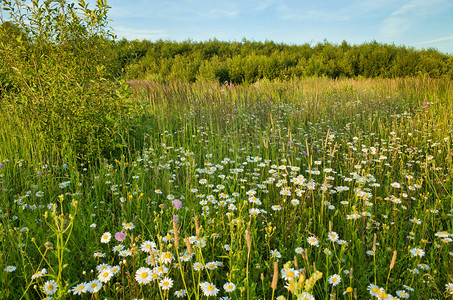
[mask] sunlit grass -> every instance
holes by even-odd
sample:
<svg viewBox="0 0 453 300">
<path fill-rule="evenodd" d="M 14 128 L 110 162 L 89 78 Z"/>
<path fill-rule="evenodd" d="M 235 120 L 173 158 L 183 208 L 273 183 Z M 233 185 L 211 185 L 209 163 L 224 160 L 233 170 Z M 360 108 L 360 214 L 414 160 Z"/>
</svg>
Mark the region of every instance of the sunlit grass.
<svg viewBox="0 0 453 300">
<path fill-rule="evenodd" d="M 132 85 L 132 102 L 142 114 L 141 126 L 123 134 L 123 154 L 114 159 L 80 164 L 76 154 L 59 145 L 47 145 L 15 115 L 13 107 L 2 107 L 0 137 L 1 228 L 0 235 L 1 288 L 7 298 L 73 298 L 172 299 L 176 298 L 275 299 L 280 295 L 287 299 L 383 299 L 393 297 L 419 299 L 442 299 L 452 294 L 452 143 L 453 87 L 451 81 L 414 79 L 396 80 L 331 80 L 314 78 L 301 81 L 278 83 L 263 82 L 248 86 L 170 83 L 165 85 L 139 82 Z M 131 135 L 143 138 L 133 141 Z"/>
</svg>

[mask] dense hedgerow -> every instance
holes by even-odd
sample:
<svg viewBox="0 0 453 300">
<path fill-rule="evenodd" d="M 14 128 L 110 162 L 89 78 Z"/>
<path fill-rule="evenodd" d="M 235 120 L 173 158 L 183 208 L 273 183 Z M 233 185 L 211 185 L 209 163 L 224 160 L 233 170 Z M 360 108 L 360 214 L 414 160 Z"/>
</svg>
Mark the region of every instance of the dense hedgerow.
<svg viewBox="0 0 453 300">
<path fill-rule="evenodd" d="M 189 82 L 202 81 L 213 81 L 239 83 L 252 83 L 264 80 L 279 81 L 316 76 L 325 76 L 331 78 L 397 78 L 406 77 L 453 78 L 453 56 L 438 52 L 434 49 L 420 50 L 399 46 L 372 42 L 359 45 L 350 45 L 346 41 L 339 45 L 332 44 L 326 41 L 315 45 L 288 45 L 271 42 L 259 42 L 243 40 L 242 42 L 223 42 L 216 39 L 203 42 L 187 41 L 183 42 L 160 41 L 131 41 L 121 40 L 116 44 L 119 58 L 128 77 L 160 82 L 176 79 Z"/>
</svg>

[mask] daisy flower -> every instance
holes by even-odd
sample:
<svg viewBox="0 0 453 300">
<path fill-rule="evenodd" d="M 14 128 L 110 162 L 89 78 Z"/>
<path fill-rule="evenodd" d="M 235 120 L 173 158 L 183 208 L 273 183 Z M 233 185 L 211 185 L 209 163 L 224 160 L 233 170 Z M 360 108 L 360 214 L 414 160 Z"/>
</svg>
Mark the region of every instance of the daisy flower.
<svg viewBox="0 0 453 300">
<path fill-rule="evenodd" d="M 287 270 L 283 269 L 281 271 L 281 275 L 285 280 L 289 280 L 300 277 L 299 276 L 299 271 L 298 271 L 293 268 L 291 268 Z"/>
<path fill-rule="evenodd" d="M 228 282 L 224 284 L 223 287 L 225 291 L 229 293 L 233 292 L 236 288 L 236 285 L 234 283 Z"/>
<path fill-rule="evenodd" d="M 151 241 L 144 241 L 141 245 L 141 251 L 148 253 L 151 253 L 149 252 L 153 249 L 155 249 L 157 248 L 157 244 L 156 246 L 155 242 Z"/>
<path fill-rule="evenodd" d="M 117 274 L 121 269 L 121 267 L 119 266 L 114 266 L 110 268 L 112 269 L 110 270 L 114 273 L 112 274 Z"/>
<path fill-rule="evenodd" d="M 110 265 L 104 263 L 104 264 L 97 265 L 96 268 L 97 271 L 100 272 L 102 271 L 110 268 Z"/>
<path fill-rule="evenodd" d="M 276 258 L 281 258 L 281 255 L 279 251 L 275 250 L 271 250 L 271 257 Z"/>
<path fill-rule="evenodd" d="M 173 259 L 173 255 L 169 252 L 163 252 L 160 257 L 160 262 L 166 264 L 171 263 L 172 259 Z"/>
<path fill-rule="evenodd" d="M 47 295 L 51 295 L 55 294 L 58 289 L 58 286 L 54 280 L 50 280 L 46 282 L 45 283 L 43 287 L 43 292 Z"/>
<path fill-rule="evenodd" d="M 74 295 L 81 295 L 81 293 L 85 293 L 87 291 L 88 283 L 86 282 L 85 282 L 78 284 L 79 285 L 73 287 L 71 291 L 72 291 Z"/>
<path fill-rule="evenodd" d="M 47 272 L 47 271 L 44 267 L 41 271 L 37 271 L 34 275 L 32 275 L 31 279 L 33 280 L 38 278 L 46 274 Z"/>
<path fill-rule="evenodd" d="M 159 274 L 160 275 L 162 275 L 168 273 L 169 269 L 167 267 L 163 266 L 155 266 L 157 267 L 153 268 L 153 272 L 155 272 Z"/>
<path fill-rule="evenodd" d="M 88 283 L 88 284 L 86 288 L 86 292 L 87 291 L 91 293 L 96 293 L 101 289 L 103 284 L 99 280 L 95 279 Z"/>
<path fill-rule="evenodd" d="M 207 262 L 205 265 L 205 266 L 208 270 L 212 270 L 216 269 L 218 265 L 217 264 L 216 262 Z"/>
<path fill-rule="evenodd" d="M 331 242 L 335 242 L 339 239 L 339 235 L 335 232 L 332 231 L 328 233 L 328 238 Z"/>
<path fill-rule="evenodd" d="M 295 249 L 295 253 L 298 254 L 303 254 L 304 250 L 302 247 L 299 247 Z"/>
<path fill-rule="evenodd" d="M 111 239 L 111 234 L 109 232 L 105 232 L 105 234 L 104 232 L 101 238 L 101 243 L 109 243 Z"/>
<path fill-rule="evenodd" d="M 96 258 L 103 257 L 105 257 L 105 253 L 99 252 L 96 252 L 92 255 Z"/>
<path fill-rule="evenodd" d="M 373 284 L 369 284 L 371 285 L 368 285 L 367 289 L 369 292 L 371 296 L 376 296 L 376 298 L 379 294 L 381 290 L 379 287 Z"/>
<path fill-rule="evenodd" d="M 328 282 L 334 286 L 338 285 L 341 281 L 341 277 L 337 274 L 334 275 L 328 278 Z"/>
<path fill-rule="evenodd" d="M 167 277 L 164 277 L 159 284 L 159 286 L 163 289 L 161 290 L 166 290 L 170 289 L 173 285 L 173 280 Z"/>
<path fill-rule="evenodd" d="M 249 210 L 249 214 L 252 216 L 256 216 L 259 215 L 260 211 L 259 209 L 253 208 Z"/>
<path fill-rule="evenodd" d="M 419 248 L 414 248 L 410 250 L 410 253 L 413 255 L 411 256 L 417 257 L 415 256 L 423 257 L 425 254 L 424 250 L 423 250 Z"/>
<path fill-rule="evenodd" d="M 313 236 L 312 237 L 308 237 L 307 240 L 308 243 L 313 246 L 318 246 L 319 244 L 319 242 L 317 238 Z"/>
<path fill-rule="evenodd" d="M 216 288 L 214 284 L 207 282 L 203 282 L 199 284 L 205 296 L 209 297 L 210 296 L 216 296 L 219 291 L 220 290 Z"/>
<path fill-rule="evenodd" d="M 112 250 L 114 251 L 112 252 L 118 252 L 124 249 L 124 245 L 120 244 L 121 245 L 114 246 Z"/>
<path fill-rule="evenodd" d="M 401 290 L 397 290 L 399 291 L 396 291 L 396 295 L 401 298 L 404 299 L 410 298 L 409 297 L 409 293 L 405 291 Z"/>
<path fill-rule="evenodd" d="M 281 206 L 279 205 L 274 205 L 270 208 L 275 211 L 280 211 L 281 210 Z"/>
<path fill-rule="evenodd" d="M 401 186 L 401 184 L 397 182 L 394 182 L 390 184 L 392 186 L 390 187 L 396 188 L 400 188 Z"/>
<path fill-rule="evenodd" d="M 185 289 L 182 289 L 177 291 L 173 294 L 178 298 L 180 298 L 185 297 L 185 296 L 187 293 Z"/>
<path fill-rule="evenodd" d="M 196 261 L 193 265 L 193 269 L 196 271 L 200 271 L 204 269 L 203 265 L 201 263 L 197 262 Z"/>
<path fill-rule="evenodd" d="M 17 269 L 16 268 L 15 266 L 7 266 L 4 270 L 4 271 L 9 272 L 13 272 Z"/>
<path fill-rule="evenodd" d="M 153 278 L 151 269 L 144 267 L 140 267 L 136 272 L 135 278 L 136 280 L 139 284 L 148 284 Z"/>
<path fill-rule="evenodd" d="M 124 230 L 130 230 L 135 228 L 135 225 L 132 223 L 124 223 L 123 221 L 122 225 Z"/>
<path fill-rule="evenodd" d="M 106 283 L 112 278 L 113 274 L 113 272 L 111 268 L 109 267 L 110 268 L 106 268 L 99 273 L 98 276 L 98 280 L 101 282 Z"/>
</svg>

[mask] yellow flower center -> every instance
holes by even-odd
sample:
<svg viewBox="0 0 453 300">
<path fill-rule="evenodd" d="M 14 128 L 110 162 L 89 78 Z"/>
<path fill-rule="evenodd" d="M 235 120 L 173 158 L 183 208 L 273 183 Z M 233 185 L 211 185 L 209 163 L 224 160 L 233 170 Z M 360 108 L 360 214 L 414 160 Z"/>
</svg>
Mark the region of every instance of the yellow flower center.
<svg viewBox="0 0 453 300">
<path fill-rule="evenodd" d="M 379 288 L 377 287 L 375 287 L 371 290 L 375 293 L 378 293 L 379 292 Z"/>
<path fill-rule="evenodd" d="M 170 258 L 170 252 L 169 254 L 168 252 L 164 254 L 164 258 Z"/>
<path fill-rule="evenodd" d="M 380 294 L 379 292 L 379 297 L 385 299 L 387 299 L 387 294 L 385 292 L 381 292 Z"/>
<path fill-rule="evenodd" d="M 85 289 L 84 288 L 84 286 L 80 286 L 76 289 L 81 290 Z"/>
<path fill-rule="evenodd" d="M 49 285 L 48 288 L 49 291 L 54 289 L 54 286 L 53 285 Z"/>
<path fill-rule="evenodd" d="M 287 274 L 288 277 L 293 277 L 294 276 L 294 272 L 290 271 L 288 271 Z"/>
<path fill-rule="evenodd" d="M 214 286 L 210 285 L 206 288 L 210 291 L 213 291 L 214 290 Z"/>
<path fill-rule="evenodd" d="M 109 273 L 108 272 L 104 272 L 102 276 L 105 278 L 109 276 Z"/>
<path fill-rule="evenodd" d="M 144 271 L 141 275 L 141 278 L 146 279 L 148 276 L 149 275 L 145 272 Z"/>
</svg>

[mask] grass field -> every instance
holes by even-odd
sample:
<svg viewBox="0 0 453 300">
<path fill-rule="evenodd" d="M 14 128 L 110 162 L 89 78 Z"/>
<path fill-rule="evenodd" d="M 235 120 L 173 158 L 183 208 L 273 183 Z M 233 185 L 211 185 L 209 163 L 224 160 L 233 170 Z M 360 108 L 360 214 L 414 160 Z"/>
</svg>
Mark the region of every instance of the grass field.
<svg viewBox="0 0 453 300">
<path fill-rule="evenodd" d="M 313 78 L 282 83 L 261 82 L 252 85 L 202 84 L 131 82 L 132 98 L 144 134 L 137 140 L 132 139 L 133 127 L 122 134 L 124 146 L 115 160 L 100 159 L 81 164 L 76 155 L 63 147 L 49 146 L 17 115 L 14 107 L 0 107 L 0 266 L 0 298 L 7 299 L 214 299 L 371 299 L 444 299 L 453 295 L 452 148 L 453 84 L 451 80 L 413 79 L 334 80 Z M 131 154 L 131 144 L 141 151 Z"/>
</svg>

